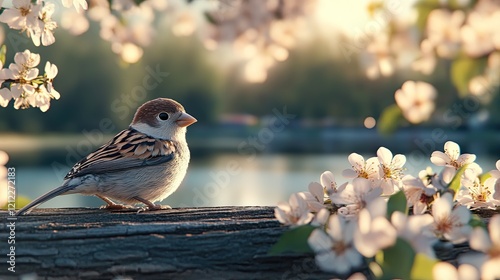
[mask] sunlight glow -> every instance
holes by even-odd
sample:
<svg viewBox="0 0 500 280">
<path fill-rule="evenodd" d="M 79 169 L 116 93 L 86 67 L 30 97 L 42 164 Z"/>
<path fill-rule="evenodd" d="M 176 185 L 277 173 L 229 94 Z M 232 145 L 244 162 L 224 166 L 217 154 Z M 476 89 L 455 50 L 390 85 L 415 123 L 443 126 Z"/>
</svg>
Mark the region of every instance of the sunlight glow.
<svg viewBox="0 0 500 280">
<path fill-rule="evenodd" d="M 350 1 L 341 1 L 319 0 L 317 10 L 315 15 L 319 23 L 324 27 L 325 31 L 332 33 L 332 27 L 335 27 L 334 32 L 339 32 L 350 33 L 356 28 L 362 27 L 369 19 L 368 8 L 367 10 L 368 5 L 371 1 L 370 0 Z"/>
<path fill-rule="evenodd" d="M 369 129 L 372 129 L 376 124 L 376 120 L 372 117 L 368 117 L 366 118 L 365 118 L 364 122 L 364 126 Z"/>
</svg>

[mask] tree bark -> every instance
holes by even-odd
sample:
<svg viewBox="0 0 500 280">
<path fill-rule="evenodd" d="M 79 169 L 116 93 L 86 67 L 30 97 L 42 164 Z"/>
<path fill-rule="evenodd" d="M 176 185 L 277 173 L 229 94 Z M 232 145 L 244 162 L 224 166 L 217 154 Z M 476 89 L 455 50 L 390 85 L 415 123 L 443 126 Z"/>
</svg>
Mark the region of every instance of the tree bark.
<svg viewBox="0 0 500 280">
<path fill-rule="evenodd" d="M 18 279 L 19 275 L 36 274 L 40 279 L 53 278 L 76 279 L 110 279 L 127 276 L 133 279 L 294 279 L 328 278 L 332 275 L 321 273 L 315 266 L 313 257 L 300 255 L 268 256 L 268 251 L 286 229 L 275 220 L 272 207 L 218 207 L 214 208 L 184 208 L 151 212 L 111 211 L 107 210 L 79 208 L 51 209 L 36 209 L 29 215 L 18 217 L 15 223 L 15 253 L 16 257 L 15 274 L 5 268 L 0 271 L 1 279 Z M 1 252 L 4 260 L 10 246 L 6 243 L 9 235 L 8 223 L 4 218 L 0 235 L 0 240 L 5 240 Z"/>
<path fill-rule="evenodd" d="M 335 276 L 321 272 L 316 266 L 312 255 L 289 254 L 277 256 L 268 256 L 268 251 L 288 228 L 280 225 L 274 216 L 274 207 L 216 207 L 212 208 L 184 208 L 138 213 L 129 210 L 113 211 L 101 209 L 75 208 L 51 209 L 35 209 L 31 214 L 18 217 L 15 223 L 15 273 L 8 271 L 4 261 L 0 273 L 0 279 L 18 279 L 22 275 L 31 274 L 43 279 L 120 279 L 186 279 L 329 279 Z M 459 246 L 442 246 L 436 248 L 438 258 L 453 262 L 459 254 L 470 250 L 466 243 Z M 10 221 L 6 217 L 6 211 L 1 211 L 3 218 L 0 233 L 2 259 L 5 259 L 11 248 L 7 241 L 12 234 L 9 228 Z M 495 212 L 481 214 L 486 221 Z"/>
</svg>

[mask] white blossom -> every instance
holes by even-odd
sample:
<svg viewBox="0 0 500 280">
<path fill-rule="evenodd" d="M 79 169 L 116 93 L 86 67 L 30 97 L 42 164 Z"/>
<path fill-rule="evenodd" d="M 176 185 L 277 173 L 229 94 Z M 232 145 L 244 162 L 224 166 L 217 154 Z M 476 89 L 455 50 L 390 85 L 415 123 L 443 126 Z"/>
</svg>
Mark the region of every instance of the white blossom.
<svg viewBox="0 0 500 280">
<path fill-rule="evenodd" d="M 434 219 L 433 230 L 437 237 L 446 239 L 455 244 L 465 242 L 468 238 L 472 229 L 470 225 L 468 224 L 471 217 L 470 211 L 465 206 L 457 206 L 453 209 L 453 203 L 451 193 L 445 193 L 444 195 L 434 201 L 432 208 L 432 214 Z"/>
<path fill-rule="evenodd" d="M 461 179 L 461 185 L 463 186 L 459 191 L 457 195 L 456 199 L 459 204 L 467 206 L 469 208 L 475 209 L 478 208 L 485 208 L 496 209 L 496 205 L 500 205 L 500 201 L 493 198 L 494 188 L 496 180 L 495 178 L 489 178 L 483 183 L 481 183 L 477 173 L 472 169 L 466 169 Z"/>
<path fill-rule="evenodd" d="M 349 217 L 354 217 L 363 209 L 378 198 L 379 198 L 383 190 L 379 187 L 372 188 L 369 180 L 362 178 L 354 178 L 352 183 L 348 183 L 342 191 L 333 194 L 330 197 L 333 203 L 337 205 L 346 205 L 338 210 L 340 214 Z"/>
<path fill-rule="evenodd" d="M 457 170 L 464 165 L 473 163 L 477 157 L 473 154 L 460 154 L 460 149 L 459 145 L 451 141 L 447 141 L 444 146 L 444 153 L 440 151 L 434 151 L 431 156 L 431 162 L 438 166 L 448 166 L 453 167 Z"/>
<path fill-rule="evenodd" d="M 403 178 L 403 190 L 407 199 L 408 205 L 409 207 L 413 206 L 413 213 L 417 215 L 425 213 L 427 211 L 429 203 L 433 200 L 433 196 L 435 195 L 437 191 L 435 187 L 431 184 L 425 185 L 422 179 L 408 175 Z"/>
<path fill-rule="evenodd" d="M 13 7 L 5 9 L 0 15 L 0 22 L 6 23 L 10 28 L 14 29 L 23 30 L 27 30 L 36 29 L 37 25 L 38 15 L 41 8 L 41 5 L 32 4 L 30 0 L 12 0 Z"/>
<path fill-rule="evenodd" d="M 46 3 L 43 7 L 39 13 L 39 18 L 36 23 L 38 24 L 37 28 L 31 30 L 30 35 L 32 38 L 33 42 L 36 46 L 40 46 L 40 41 L 43 46 L 47 46 L 52 44 L 55 42 L 55 38 L 53 34 L 54 31 L 57 27 L 57 23 L 51 19 L 55 9 L 55 5 L 52 3 Z"/>
<path fill-rule="evenodd" d="M 383 198 L 379 198 L 374 201 L 366 208 L 360 211 L 357 222 L 358 226 L 354 234 L 354 244 L 357 250 L 365 257 L 370 258 L 374 256 L 378 251 L 386 248 L 392 245 L 396 242 L 397 235 L 397 231 L 391 223 L 385 217 L 387 205 Z"/>
<path fill-rule="evenodd" d="M 307 224 L 313 219 L 314 215 L 308 211 L 308 207 L 306 201 L 302 197 L 297 194 L 292 194 L 289 199 L 288 203 L 284 202 L 280 202 L 275 209 L 275 216 L 282 224 L 292 226 L 292 227 Z"/>
<path fill-rule="evenodd" d="M 378 159 L 375 157 L 370 158 L 365 162 L 364 158 L 360 155 L 356 153 L 352 153 L 348 156 L 348 160 L 353 168 L 351 169 L 347 169 L 342 172 L 342 176 L 349 178 L 363 178 L 371 180 L 378 179 L 379 166 Z"/>
<path fill-rule="evenodd" d="M 342 274 L 346 274 L 354 268 L 359 267 L 362 263 L 363 259 L 359 252 L 353 247 L 353 236 L 356 224 L 351 221 L 346 221 L 343 217 L 336 215 L 332 215 L 329 219 L 326 231 L 319 229 L 315 229 L 308 238 L 308 243 L 315 253 L 315 259 L 317 264 L 320 269 L 326 272 L 333 272 Z"/>
<path fill-rule="evenodd" d="M 377 156 L 380 163 L 379 172 L 379 176 L 381 179 L 381 186 L 383 190 L 383 194 L 388 195 L 395 193 L 399 189 L 401 184 L 401 180 L 403 176 L 403 167 L 406 161 L 406 157 L 404 155 L 398 154 L 393 157 L 392 153 L 388 148 L 382 147 L 377 150 Z"/>
<path fill-rule="evenodd" d="M 436 90 L 432 85 L 424 82 L 406 81 L 401 88 L 396 91 L 395 96 L 396 103 L 400 108 L 405 118 L 410 122 L 414 124 L 417 124 L 428 120 L 433 112 L 435 107 L 434 101 L 437 95 Z"/>
</svg>

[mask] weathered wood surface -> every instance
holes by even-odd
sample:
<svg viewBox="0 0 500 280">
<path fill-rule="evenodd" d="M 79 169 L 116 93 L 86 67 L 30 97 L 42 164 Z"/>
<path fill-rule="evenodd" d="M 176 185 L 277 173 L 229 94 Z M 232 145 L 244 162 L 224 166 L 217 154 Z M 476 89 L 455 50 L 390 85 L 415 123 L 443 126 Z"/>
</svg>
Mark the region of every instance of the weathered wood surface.
<svg viewBox="0 0 500 280">
<path fill-rule="evenodd" d="M 323 273 L 317 269 L 312 256 L 297 255 L 271 256 L 267 254 L 270 248 L 287 228 L 280 225 L 274 218 L 273 207 L 217 207 L 213 208 L 182 208 L 152 212 L 111 211 L 107 210 L 80 208 L 52 209 L 35 209 L 30 215 L 18 217 L 16 224 L 16 273 L 7 272 L 8 265 L 4 262 L 0 271 L 0 279 L 19 279 L 19 275 L 35 274 L 41 279 L 121 279 L 173 279 L 330 279 L 333 275 Z M 457 246 L 441 246 L 437 253 L 439 258 L 453 262 L 457 255 L 470 250 L 467 244 Z M 8 232 L 4 210 L 0 212 L 3 217 L 0 232 L 0 251 L 4 261 L 9 246 L 7 242 Z M 480 214 L 487 221 L 494 211 Z"/>
<path fill-rule="evenodd" d="M 4 261 L 0 275 L 0 279 L 17 279 L 20 274 L 36 273 L 40 279 L 50 278 L 73 279 L 111 279 L 121 276 L 128 276 L 135 279 L 326 279 L 332 276 L 321 272 L 315 267 L 314 258 L 294 255 L 282 256 L 270 256 L 266 253 L 286 229 L 275 220 L 272 207 L 219 207 L 211 208 L 177 209 L 141 213 L 80 208 L 60 209 L 36 209 L 30 215 L 19 217 L 16 223 L 16 273 L 9 272 Z M 4 241 L 0 252 L 5 260 L 8 236 L 4 217 L 0 233 L 0 240 Z"/>
</svg>

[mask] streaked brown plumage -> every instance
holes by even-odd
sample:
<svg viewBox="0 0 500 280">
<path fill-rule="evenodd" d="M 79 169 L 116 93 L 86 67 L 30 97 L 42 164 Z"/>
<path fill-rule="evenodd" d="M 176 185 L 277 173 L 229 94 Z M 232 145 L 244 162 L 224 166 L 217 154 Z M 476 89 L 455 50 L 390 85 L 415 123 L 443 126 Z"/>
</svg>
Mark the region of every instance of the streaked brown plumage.
<svg viewBox="0 0 500 280">
<path fill-rule="evenodd" d="M 149 210 L 164 209 L 164 206 L 154 204 L 155 201 L 161 201 L 177 189 L 186 173 L 190 157 L 185 137 L 187 127 L 197 120 L 186 113 L 183 106 L 174 100 L 165 98 L 159 98 L 148 102 L 139 107 L 129 128 L 120 132 L 111 140 L 83 159 L 76 163 L 66 176 L 65 180 L 61 186 L 41 196 L 22 209 L 18 211 L 17 216 L 28 212 L 34 207 L 58 195 L 77 193 L 88 195 L 94 195 L 104 200 L 109 208 L 119 208 L 128 206 L 116 204 L 113 200 L 119 201 L 130 204 L 141 202 L 145 204 Z"/>
</svg>

